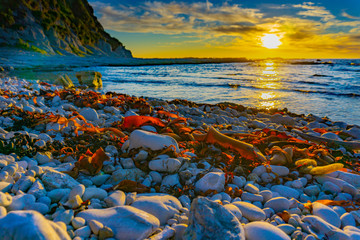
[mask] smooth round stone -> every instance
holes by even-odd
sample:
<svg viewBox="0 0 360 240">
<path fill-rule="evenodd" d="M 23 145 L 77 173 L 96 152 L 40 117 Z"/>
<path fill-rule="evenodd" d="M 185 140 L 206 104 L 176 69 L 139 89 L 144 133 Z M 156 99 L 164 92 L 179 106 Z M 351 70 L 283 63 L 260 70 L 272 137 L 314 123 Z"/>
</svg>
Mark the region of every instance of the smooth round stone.
<svg viewBox="0 0 360 240">
<path fill-rule="evenodd" d="M 10 205 L 12 202 L 12 196 L 9 194 L 5 194 L 7 193 L 0 192 L 0 206 L 6 207 Z"/>
<path fill-rule="evenodd" d="M 90 227 L 92 231 L 95 235 L 98 235 L 100 228 L 101 230 L 104 226 L 103 224 L 98 221 L 94 220 L 90 220 L 88 224 Z"/>
<path fill-rule="evenodd" d="M 44 215 L 49 212 L 49 208 L 48 205 L 44 204 L 45 203 L 36 202 L 34 203 L 33 204 L 29 206 L 25 206 L 24 209 L 27 210 L 33 210 L 39 212 Z"/>
<path fill-rule="evenodd" d="M 179 149 L 177 141 L 173 138 L 169 136 L 157 134 L 141 130 L 135 130 L 130 134 L 129 141 L 129 150 L 139 148 L 144 148 L 144 149 L 148 148 L 152 150 L 159 150 L 163 149 L 172 145 L 175 147 L 177 153 L 178 151 L 179 153 Z"/>
<path fill-rule="evenodd" d="M 322 134 L 321 137 L 335 140 L 339 141 L 343 141 L 337 134 L 330 132 L 329 132 Z"/>
<path fill-rule="evenodd" d="M 235 184 L 238 188 L 239 186 L 239 189 L 243 187 L 246 183 L 246 181 L 245 177 L 241 176 L 240 177 L 238 176 L 234 176 L 233 181 L 232 179 L 233 184 Z"/>
<path fill-rule="evenodd" d="M 67 174 L 59 172 L 55 170 L 51 170 L 49 169 L 42 175 L 41 179 L 43 183 L 46 190 L 49 191 L 54 190 L 52 189 L 67 188 L 71 189 L 74 187 L 80 184 L 80 183 L 75 180 L 70 176 Z"/>
<path fill-rule="evenodd" d="M 310 186 L 309 186 L 305 188 L 304 189 L 304 193 L 308 195 L 309 196 L 317 196 L 320 192 L 320 188 L 316 185 L 312 185 Z"/>
<path fill-rule="evenodd" d="M 245 185 L 244 190 L 250 193 L 255 194 L 259 194 L 259 188 L 250 183 L 249 183 Z"/>
<path fill-rule="evenodd" d="M 112 193 L 107 197 L 104 200 L 108 207 L 112 207 L 125 205 L 126 197 L 125 193 L 123 191 L 119 190 L 116 191 Z"/>
<path fill-rule="evenodd" d="M 85 219 L 84 219 L 80 217 L 75 217 L 71 222 L 71 223 L 75 230 L 76 229 L 80 228 L 84 226 L 85 226 Z"/>
<path fill-rule="evenodd" d="M 264 207 L 268 207 L 273 209 L 275 212 L 276 213 L 281 212 L 285 210 L 288 210 L 290 206 L 290 202 L 287 198 L 283 197 L 276 197 L 271 199 L 264 204 Z"/>
<path fill-rule="evenodd" d="M 263 196 L 263 202 L 266 202 L 271 199 L 273 195 L 271 191 L 269 190 L 264 190 L 259 193 L 259 194 Z"/>
<path fill-rule="evenodd" d="M 237 202 L 233 202 L 232 204 L 239 208 L 239 209 L 244 217 L 250 221 L 261 221 L 266 219 L 266 215 L 264 211 L 258 207 L 250 203 L 238 201 Z"/>
<path fill-rule="evenodd" d="M 323 190 L 324 192 L 327 191 L 331 193 L 340 193 L 341 191 L 340 187 L 339 187 L 333 183 L 328 181 L 327 180 L 324 184 L 323 182 Z"/>
<path fill-rule="evenodd" d="M 165 159 L 156 159 L 149 162 L 149 168 L 154 171 L 165 172 L 172 173 L 176 171 L 180 168 L 181 164 L 181 163 L 178 159 L 174 158 L 167 158 Z"/>
<path fill-rule="evenodd" d="M 49 197 L 54 204 L 54 202 L 58 202 L 63 198 L 64 198 L 65 195 L 66 199 L 69 194 L 70 194 L 71 190 L 67 188 L 63 189 L 59 188 L 61 189 L 55 189 L 47 193 L 47 197 Z"/>
<path fill-rule="evenodd" d="M 303 182 L 300 180 L 295 180 L 291 183 L 291 187 L 301 189 L 299 188 L 303 188 Z"/>
<path fill-rule="evenodd" d="M 327 206 L 323 204 L 316 202 L 315 201 L 312 205 L 313 211 L 313 215 L 317 216 L 321 218 L 327 222 L 338 228 L 340 228 L 341 224 L 341 221 L 338 215 L 334 210 Z"/>
<path fill-rule="evenodd" d="M 92 188 L 86 188 L 83 196 L 83 200 L 88 200 L 94 198 L 102 200 L 107 197 L 107 192 L 103 189 L 99 188 L 95 188 L 91 187 Z"/>
<path fill-rule="evenodd" d="M 278 228 L 284 232 L 288 235 L 290 235 L 295 231 L 295 227 L 290 224 L 279 224 L 281 225 L 277 225 L 277 229 Z"/>
<path fill-rule="evenodd" d="M 84 226 L 80 228 L 79 228 L 74 232 L 75 236 L 81 237 L 84 238 L 88 238 L 90 236 L 91 232 L 91 230 L 89 226 Z"/>
<path fill-rule="evenodd" d="M 114 235 L 114 234 L 111 228 L 105 226 L 105 227 L 99 230 L 99 240 L 111 239 Z"/>
<path fill-rule="evenodd" d="M 261 222 L 255 221 L 257 222 L 252 222 L 245 225 L 244 227 L 246 240 L 260 240 L 258 239 L 265 240 L 290 240 L 290 238 L 288 235 L 278 228 L 266 222 Z"/>
<path fill-rule="evenodd" d="M 280 176 L 287 176 L 289 173 L 290 172 L 288 168 L 284 166 L 282 166 L 270 165 L 271 171 L 279 175 Z M 262 165 L 253 169 L 252 173 L 254 173 L 260 177 L 262 174 L 267 172 L 267 168 L 263 165 Z"/>
<path fill-rule="evenodd" d="M 12 196 L 12 201 L 10 205 L 7 208 L 8 211 L 21 210 L 28 206 L 32 206 L 35 202 L 36 198 L 33 195 L 29 194 L 20 194 L 22 195 L 17 195 L 13 197 Z"/>
<path fill-rule="evenodd" d="M 225 180 L 225 175 L 224 173 L 216 172 L 212 172 L 208 173 L 204 176 L 198 181 L 196 182 L 195 186 L 195 190 L 198 192 L 205 192 L 208 190 L 216 190 L 217 192 L 221 192 L 224 190 Z"/>
<path fill-rule="evenodd" d="M 269 218 L 275 214 L 274 210 L 271 208 L 263 208 L 262 210 L 265 212 L 266 216 L 266 218 Z"/>
<path fill-rule="evenodd" d="M 242 217 L 242 214 L 238 207 L 234 206 L 236 205 L 231 204 L 227 204 L 223 206 L 227 209 L 240 221 Z"/>
<path fill-rule="evenodd" d="M 2 206 L 0 206 L 0 218 L 1 218 L 5 216 L 6 216 L 7 212 L 6 208 Z"/>
<path fill-rule="evenodd" d="M 255 201 L 262 202 L 263 200 L 263 196 L 258 194 L 254 194 L 247 192 L 243 192 L 241 196 L 241 197 L 244 201 L 257 202 Z"/>
<path fill-rule="evenodd" d="M 63 222 L 67 225 L 69 225 L 72 220 L 74 217 L 74 212 L 71 208 L 71 210 L 60 210 L 59 212 L 55 213 L 56 217 L 52 220 L 55 222 L 59 222 L 57 221 Z"/>
<path fill-rule="evenodd" d="M 343 227 L 350 226 L 354 226 L 355 228 L 356 224 L 355 219 L 352 214 L 348 213 L 344 213 L 340 218 L 341 222 L 341 226 Z"/>
<path fill-rule="evenodd" d="M 288 198 L 293 198 L 298 199 L 298 198 L 300 194 L 298 191 L 292 188 L 281 185 L 276 185 L 272 187 L 271 190 L 277 192 L 282 196 Z"/>
<path fill-rule="evenodd" d="M 343 207 L 339 206 L 335 206 L 331 208 L 339 215 L 337 216 L 341 217 L 345 212 L 346 214 L 346 211 Z"/>
<path fill-rule="evenodd" d="M 110 175 L 108 174 L 104 174 L 102 175 L 98 175 L 91 178 L 91 182 L 92 181 L 94 185 L 99 186 L 105 183 L 108 178 L 109 180 Z"/>
<path fill-rule="evenodd" d="M 79 113 L 81 115 L 87 120 L 90 121 L 95 121 L 99 120 L 99 118 L 98 114 L 95 109 L 91 108 L 86 108 L 82 109 Z"/>
</svg>

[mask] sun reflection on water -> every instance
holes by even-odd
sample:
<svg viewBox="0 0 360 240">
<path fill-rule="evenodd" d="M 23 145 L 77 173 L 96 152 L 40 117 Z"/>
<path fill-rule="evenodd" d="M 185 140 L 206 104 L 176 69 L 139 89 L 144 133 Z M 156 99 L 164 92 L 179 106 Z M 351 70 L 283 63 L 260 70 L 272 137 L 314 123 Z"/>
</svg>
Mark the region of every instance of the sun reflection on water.
<svg viewBox="0 0 360 240">
<path fill-rule="evenodd" d="M 279 99 L 278 92 L 274 91 L 267 91 L 270 89 L 281 89 L 282 83 L 280 78 L 278 75 L 278 68 L 277 64 L 272 61 L 267 61 L 261 64 L 262 69 L 260 69 L 261 77 L 259 77 L 259 87 L 264 90 L 260 92 L 258 96 L 258 99 L 260 107 L 268 109 L 276 107 L 282 104 L 281 103 L 278 99 Z"/>
</svg>

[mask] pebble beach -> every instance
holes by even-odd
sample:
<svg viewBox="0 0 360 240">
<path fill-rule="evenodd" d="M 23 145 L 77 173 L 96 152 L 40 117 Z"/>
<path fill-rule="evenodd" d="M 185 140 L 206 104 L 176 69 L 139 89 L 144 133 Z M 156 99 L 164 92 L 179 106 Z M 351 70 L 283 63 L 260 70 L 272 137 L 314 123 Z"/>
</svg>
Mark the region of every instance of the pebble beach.
<svg viewBox="0 0 360 240">
<path fill-rule="evenodd" d="M 148 99 L 112 92 L 101 92 L 81 87 L 66 88 L 39 81 L 30 82 L 23 79 L 3 77 L 0 82 L 0 233 L 6 233 L 8 239 L 182 239 L 241 239 L 245 240 L 332 239 L 360 239 L 360 163 L 360 126 L 316 116 L 289 112 L 285 109 L 274 109 L 262 110 L 231 103 L 201 104 L 181 99 L 172 100 Z"/>
</svg>

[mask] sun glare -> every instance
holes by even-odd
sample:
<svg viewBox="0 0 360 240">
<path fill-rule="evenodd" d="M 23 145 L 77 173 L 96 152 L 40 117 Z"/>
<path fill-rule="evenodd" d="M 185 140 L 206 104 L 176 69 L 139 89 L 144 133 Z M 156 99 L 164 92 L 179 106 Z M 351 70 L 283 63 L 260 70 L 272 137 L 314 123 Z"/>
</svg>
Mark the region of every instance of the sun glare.
<svg viewBox="0 0 360 240">
<path fill-rule="evenodd" d="M 280 42 L 280 37 L 275 34 L 264 34 L 263 38 L 262 36 L 261 38 L 262 46 L 269 49 L 274 49 L 280 47 L 278 46 L 282 44 L 281 40 Z"/>
</svg>

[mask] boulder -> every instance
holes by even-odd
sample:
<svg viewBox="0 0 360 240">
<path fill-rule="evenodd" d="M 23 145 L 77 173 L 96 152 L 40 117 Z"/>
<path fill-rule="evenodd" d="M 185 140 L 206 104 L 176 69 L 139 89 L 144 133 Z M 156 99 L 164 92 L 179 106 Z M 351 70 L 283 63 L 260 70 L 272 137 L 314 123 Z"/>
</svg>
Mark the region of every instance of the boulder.
<svg viewBox="0 0 360 240">
<path fill-rule="evenodd" d="M 116 239 L 144 239 L 150 236 L 160 225 L 159 219 L 152 215 L 146 212 L 130 206 L 119 206 L 111 208 L 103 209 L 89 209 L 81 212 L 76 216 L 82 218 L 89 222 L 92 220 L 98 221 L 105 226 L 110 228 L 113 232 Z"/>
<path fill-rule="evenodd" d="M 0 231 L 2 234 L 2 239 L 14 239 L 31 240 L 35 239 L 42 240 L 69 240 L 71 239 L 65 230 L 59 227 L 59 225 L 53 222 L 48 220 L 39 213 L 35 211 L 12 211 L 2 218 L 0 218 Z"/>
<path fill-rule="evenodd" d="M 221 205 L 206 198 L 200 198 L 202 197 L 194 199 L 191 206 L 189 221 L 189 226 L 185 231 L 182 239 L 186 240 L 191 239 L 218 239 L 245 240 L 244 230 L 241 224 L 237 218 L 232 214 L 230 210 Z"/>
<path fill-rule="evenodd" d="M 54 82 L 55 85 L 59 85 L 69 88 L 73 88 L 74 86 L 74 85 L 71 79 L 65 74 L 64 75 L 60 75 Z"/>
<path fill-rule="evenodd" d="M 97 88 L 101 88 L 102 86 L 102 82 L 101 78 L 102 76 L 100 72 L 92 71 L 82 71 L 76 73 L 76 77 L 77 77 L 80 84 L 82 85 L 86 85 L 90 87 Z"/>
</svg>

